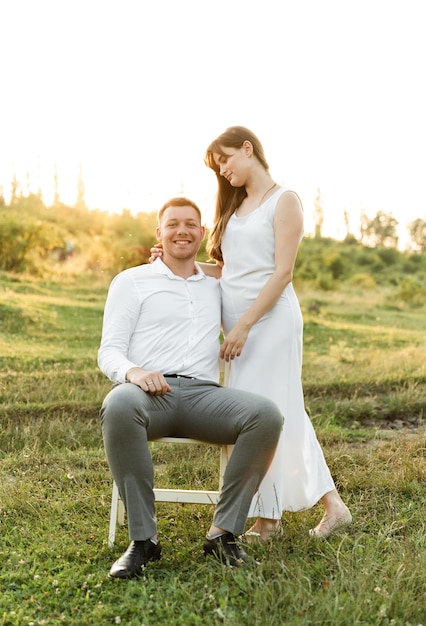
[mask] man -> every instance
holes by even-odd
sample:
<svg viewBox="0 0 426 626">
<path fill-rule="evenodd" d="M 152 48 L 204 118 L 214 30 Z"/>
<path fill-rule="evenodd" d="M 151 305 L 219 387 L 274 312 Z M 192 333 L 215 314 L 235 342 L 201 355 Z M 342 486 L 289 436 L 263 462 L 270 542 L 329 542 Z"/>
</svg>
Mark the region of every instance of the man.
<svg viewBox="0 0 426 626">
<path fill-rule="evenodd" d="M 174 198 L 166 203 L 159 212 L 159 223 L 156 234 L 163 247 L 162 259 L 123 271 L 112 281 L 105 306 L 102 338 L 98 356 L 99 368 L 116 384 L 105 398 L 101 410 L 102 429 L 107 459 L 127 512 L 130 544 L 127 550 L 111 567 L 110 576 L 114 578 L 129 578 L 139 575 L 148 561 L 160 559 L 161 549 L 157 533 L 153 487 L 153 466 L 147 442 L 165 436 L 188 437 L 215 444 L 236 444 L 225 472 L 224 483 L 211 525 L 204 542 L 204 555 L 212 554 L 225 563 L 238 567 L 247 562 L 249 558 L 234 536 L 243 533 L 251 501 L 272 459 L 282 427 L 283 418 L 275 404 L 257 395 L 219 386 L 220 287 L 217 279 L 206 276 L 194 260 L 205 233 L 198 206 L 186 198 Z"/>
</svg>

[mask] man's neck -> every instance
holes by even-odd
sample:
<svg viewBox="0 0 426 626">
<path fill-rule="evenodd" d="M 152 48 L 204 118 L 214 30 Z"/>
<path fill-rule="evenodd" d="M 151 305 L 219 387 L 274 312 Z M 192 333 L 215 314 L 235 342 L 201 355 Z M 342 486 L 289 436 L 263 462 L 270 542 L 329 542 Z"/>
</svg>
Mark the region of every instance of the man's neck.
<svg viewBox="0 0 426 626">
<path fill-rule="evenodd" d="M 181 259 L 171 258 L 163 255 L 162 259 L 164 263 L 175 275 L 186 279 L 198 273 L 197 269 L 195 265 L 195 258 L 187 259 Z"/>
</svg>

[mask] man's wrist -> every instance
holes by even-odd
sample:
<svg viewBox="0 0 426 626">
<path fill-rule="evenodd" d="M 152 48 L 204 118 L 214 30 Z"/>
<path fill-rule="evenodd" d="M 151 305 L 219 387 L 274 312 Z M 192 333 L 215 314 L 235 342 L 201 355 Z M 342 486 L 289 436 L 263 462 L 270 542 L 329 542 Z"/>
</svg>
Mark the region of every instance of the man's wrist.
<svg viewBox="0 0 426 626">
<path fill-rule="evenodd" d="M 130 368 L 126 371 L 125 376 L 125 382 L 132 382 L 129 377 L 133 371 L 139 371 L 142 369 L 136 366 L 131 368 Z"/>
</svg>

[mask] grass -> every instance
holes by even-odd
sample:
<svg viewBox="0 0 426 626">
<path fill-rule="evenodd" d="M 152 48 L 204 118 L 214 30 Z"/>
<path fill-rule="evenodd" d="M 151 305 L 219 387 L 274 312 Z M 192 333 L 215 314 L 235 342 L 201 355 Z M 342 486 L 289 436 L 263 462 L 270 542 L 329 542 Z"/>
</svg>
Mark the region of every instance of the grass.
<svg viewBox="0 0 426 626">
<path fill-rule="evenodd" d="M 372 295 L 364 318 L 362 297 L 355 292 L 318 294 L 300 293 L 306 323 L 304 381 L 308 407 L 338 488 L 355 516 L 352 527 L 327 541 L 311 540 L 306 531 L 322 517 L 320 506 L 297 514 L 284 513 L 282 531 L 267 546 L 255 545 L 249 549 L 262 562 L 256 570 L 230 570 L 202 557 L 202 539 L 213 514 L 210 506 L 158 504 L 158 520 L 164 558 L 148 566 L 142 579 L 112 582 L 107 576 L 110 565 L 128 545 L 127 527 L 118 528 L 115 547 L 107 547 L 111 479 L 104 455 L 98 419 L 99 405 L 111 384 L 97 371 L 96 362 L 106 285 L 100 280 L 47 284 L 4 274 L 0 276 L 1 351 L 0 390 L 0 625 L 80 624 L 273 626 L 290 625 L 425 625 L 426 586 L 424 567 L 426 560 L 426 436 L 423 419 L 425 406 L 425 374 L 424 309 L 389 308 L 389 292 Z M 215 447 L 151 444 L 158 486 L 217 487 L 218 458 Z M 307 309 L 312 299 L 321 300 L 320 310 L 312 313 Z"/>
</svg>

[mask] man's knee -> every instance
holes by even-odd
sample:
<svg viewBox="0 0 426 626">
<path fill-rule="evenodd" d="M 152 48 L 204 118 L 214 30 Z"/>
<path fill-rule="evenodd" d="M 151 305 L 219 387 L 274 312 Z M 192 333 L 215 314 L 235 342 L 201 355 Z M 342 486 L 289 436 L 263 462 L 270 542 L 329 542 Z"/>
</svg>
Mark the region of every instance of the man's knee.
<svg viewBox="0 0 426 626">
<path fill-rule="evenodd" d="M 256 408 L 256 412 L 260 419 L 260 426 L 267 429 L 278 438 L 282 430 L 284 418 L 281 412 L 276 404 L 270 400 L 261 396 L 257 396 L 257 402 L 252 405 Z"/>
<path fill-rule="evenodd" d="M 113 423 L 118 419 L 122 425 L 128 419 L 133 420 L 135 415 L 140 413 L 140 401 L 138 389 L 135 385 L 127 384 L 121 384 L 111 390 L 109 394 L 105 398 L 100 411 L 102 423 L 106 422 Z"/>
</svg>

